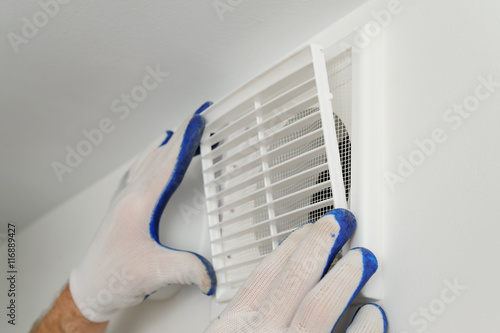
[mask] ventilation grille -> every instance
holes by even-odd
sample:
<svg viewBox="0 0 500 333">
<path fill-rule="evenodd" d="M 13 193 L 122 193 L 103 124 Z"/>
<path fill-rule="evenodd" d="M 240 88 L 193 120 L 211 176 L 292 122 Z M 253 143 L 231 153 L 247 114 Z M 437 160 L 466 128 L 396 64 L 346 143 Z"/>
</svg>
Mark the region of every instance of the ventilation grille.
<svg viewBox="0 0 500 333">
<path fill-rule="evenodd" d="M 333 190 L 339 191 L 348 199 L 350 186 L 351 154 L 350 129 L 351 85 L 351 62 L 350 53 L 346 52 L 319 66 L 314 63 L 312 56 L 309 63 L 262 89 L 249 89 L 251 97 L 226 109 L 215 116 L 218 104 L 211 107 L 206 114 L 207 125 L 201 147 L 212 251 L 212 259 L 218 280 L 217 301 L 223 302 L 231 299 L 240 286 L 262 259 L 274 249 L 295 229 L 306 223 L 315 221 L 335 206 Z M 321 84 L 318 84 L 318 70 L 323 68 L 326 72 L 328 94 L 332 96 L 329 117 L 325 117 L 321 102 Z M 325 129 L 335 127 L 337 142 L 325 142 Z M 341 166 L 340 181 L 332 181 L 332 164 Z M 332 163 L 331 156 L 337 159 L 337 164 Z M 333 123 L 325 127 L 325 120 Z"/>
</svg>

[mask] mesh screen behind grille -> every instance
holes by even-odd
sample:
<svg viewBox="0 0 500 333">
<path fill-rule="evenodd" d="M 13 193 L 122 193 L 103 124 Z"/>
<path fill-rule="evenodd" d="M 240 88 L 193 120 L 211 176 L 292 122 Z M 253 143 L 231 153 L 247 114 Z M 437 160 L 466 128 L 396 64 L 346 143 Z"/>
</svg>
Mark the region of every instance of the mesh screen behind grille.
<svg viewBox="0 0 500 333">
<path fill-rule="evenodd" d="M 202 158 L 211 162 L 204 170 L 205 185 L 207 197 L 213 262 L 219 282 L 217 296 L 218 301 L 229 300 L 259 262 L 296 228 L 306 223 L 316 221 L 326 212 L 334 208 L 329 166 L 326 150 L 329 143 L 325 141 L 313 66 L 309 65 L 298 74 L 291 75 L 278 84 L 263 91 L 256 91 L 252 102 L 234 108 L 242 111 L 231 113 L 237 116 L 224 118 L 216 128 L 207 123 L 207 130 L 211 135 L 204 138 L 202 145 L 211 149 L 202 150 Z M 351 158 L 350 128 L 351 70 L 350 54 L 346 52 L 326 63 L 330 91 L 333 95 L 332 104 L 336 131 L 346 197 L 349 195 Z"/>
</svg>

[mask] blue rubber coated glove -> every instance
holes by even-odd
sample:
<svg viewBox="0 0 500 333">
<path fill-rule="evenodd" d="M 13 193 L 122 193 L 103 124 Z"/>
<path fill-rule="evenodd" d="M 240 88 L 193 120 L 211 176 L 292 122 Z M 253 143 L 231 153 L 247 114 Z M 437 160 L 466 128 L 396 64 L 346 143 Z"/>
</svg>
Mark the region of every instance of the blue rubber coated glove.
<svg viewBox="0 0 500 333">
<path fill-rule="evenodd" d="M 329 212 L 316 222 L 307 224 L 296 230 L 269 255 L 265 258 L 248 279 L 225 310 L 206 332 L 211 333 L 233 333 L 237 332 L 268 333 L 300 332 L 309 333 L 331 332 L 346 308 L 377 269 L 378 264 L 374 254 L 363 248 L 352 249 L 331 268 L 332 263 L 337 254 L 354 232 L 356 224 L 355 218 L 348 210 L 336 209 Z M 349 333 L 384 333 L 387 328 L 387 321 L 383 310 L 375 304 L 368 304 L 361 307 L 347 331 Z"/>
<path fill-rule="evenodd" d="M 151 145 L 129 170 L 124 187 L 116 196 L 103 222 L 82 262 L 71 272 L 69 287 L 75 303 L 86 318 L 95 322 L 107 321 L 121 308 L 133 306 L 143 301 L 146 296 L 161 288 L 170 284 L 195 284 L 207 295 L 213 294 L 216 287 L 216 278 L 212 265 L 203 257 L 195 253 L 170 248 L 160 243 L 158 234 L 160 218 L 170 198 L 180 184 L 197 149 L 205 126 L 204 118 L 199 114 L 211 104 L 207 103 L 181 125 L 175 134 L 169 132 Z"/>
</svg>

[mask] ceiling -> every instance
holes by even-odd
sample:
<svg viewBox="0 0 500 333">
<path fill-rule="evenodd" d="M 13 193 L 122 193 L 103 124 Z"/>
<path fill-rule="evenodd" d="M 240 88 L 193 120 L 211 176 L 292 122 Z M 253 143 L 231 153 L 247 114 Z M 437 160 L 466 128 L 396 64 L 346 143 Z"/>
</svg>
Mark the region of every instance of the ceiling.
<svg viewBox="0 0 500 333">
<path fill-rule="evenodd" d="M 258 74 L 366 0 L 287 0 L 265 1 L 214 0 L 180 1 L 157 0 L 141 1 L 121 0 L 80 2 L 64 0 L 42 0 L 46 5 L 45 14 L 38 1 L 3 0 L 0 4 L 0 32 L 3 37 L 0 49 L 0 219 L 5 222 L 12 221 L 23 227 L 136 155 L 163 130 L 175 128 L 188 115 L 206 100 L 217 100 Z M 82 152 L 81 160 L 74 156 L 67 162 L 68 149 Z M 87 144 L 84 131 L 94 133 L 94 144 Z M 155 83 L 150 71 L 162 72 Z M 102 137 L 92 129 L 101 128 Z"/>
</svg>

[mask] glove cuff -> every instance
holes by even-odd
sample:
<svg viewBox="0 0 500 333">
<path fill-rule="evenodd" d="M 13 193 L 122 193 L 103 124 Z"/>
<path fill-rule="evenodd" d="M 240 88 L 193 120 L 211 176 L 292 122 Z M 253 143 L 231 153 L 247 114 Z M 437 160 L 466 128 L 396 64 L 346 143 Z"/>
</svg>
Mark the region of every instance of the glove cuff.
<svg viewBox="0 0 500 333">
<path fill-rule="evenodd" d="M 91 322 L 104 322 L 109 321 L 118 310 L 119 309 L 109 310 L 109 306 L 113 301 L 113 294 L 110 290 L 104 289 L 94 293 L 90 293 L 85 291 L 80 281 L 77 267 L 71 271 L 69 282 L 69 288 L 74 302 L 82 315 Z"/>
</svg>

